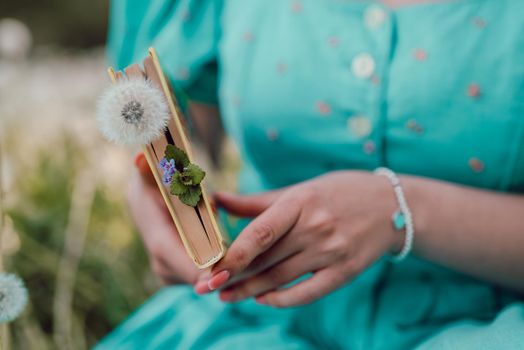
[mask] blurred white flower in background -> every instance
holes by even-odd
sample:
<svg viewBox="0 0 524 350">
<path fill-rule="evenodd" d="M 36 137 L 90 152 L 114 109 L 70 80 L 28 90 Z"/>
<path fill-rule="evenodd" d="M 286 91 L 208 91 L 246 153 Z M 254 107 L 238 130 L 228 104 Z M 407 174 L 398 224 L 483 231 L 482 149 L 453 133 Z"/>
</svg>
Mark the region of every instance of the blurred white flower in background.
<svg viewBox="0 0 524 350">
<path fill-rule="evenodd" d="M 22 59 L 27 57 L 31 49 L 33 41 L 31 32 L 27 26 L 22 22 L 16 19 L 9 18 L 0 19 L 0 57 L 12 60 Z"/>
<path fill-rule="evenodd" d="M 13 274 L 4 273 L 0 273 L 0 323 L 9 322 L 17 318 L 23 312 L 28 300 L 28 294 L 23 282 L 19 277 Z"/>
</svg>

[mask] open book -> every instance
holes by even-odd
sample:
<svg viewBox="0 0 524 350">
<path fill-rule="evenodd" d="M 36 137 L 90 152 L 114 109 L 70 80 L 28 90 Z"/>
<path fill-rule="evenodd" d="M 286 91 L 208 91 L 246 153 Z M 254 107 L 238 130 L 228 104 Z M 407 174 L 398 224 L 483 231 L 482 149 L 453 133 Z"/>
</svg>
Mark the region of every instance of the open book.
<svg viewBox="0 0 524 350">
<path fill-rule="evenodd" d="M 143 151 L 174 222 L 187 253 L 194 261 L 198 268 L 205 268 L 214 264 L 225 254 L 226 248 L 225 239 L 219 228 L 203 184 L 200 183 L 205 173 L 196 165 L 198 181 L 195 185 L 191 183 L 191 177 L 187 180 L 198 192 L 198 197 L 192 197 L 193 205 L 188 205 L 176 191 L 165 179 L 166 173 L 162 174 L 162 164 L 166 162 L 166 148 L 182 150 L 187 163 L 192 165 L 194 159 L 189 138 L 186 133 L 185 120 L 180 110 L 175 97 L 169 84 L 161 69 L 155 50 L 150 47 L 148 56 L 143 62 L 143 68 L 136 64 L 129 66 L 122 72 L 116 72 L 111 68 L 107 69 L 114 84 L 125 81 L 142 79 L 154 87 L 165 103 L 166 118 L 158 133 L 153 136 L 146 144 L 142 144 Z M 130 118 L 133 111 L 144 112 L 140 103 L 136 103 L 119 110 L 122 118 Z M 129 127 L 133 127 L 133 120 L 127 120 Z M 120 127 L 116 132 L 123 132 Z M 102 114 L 99 118 L 105 118 Z"/>
</svg>

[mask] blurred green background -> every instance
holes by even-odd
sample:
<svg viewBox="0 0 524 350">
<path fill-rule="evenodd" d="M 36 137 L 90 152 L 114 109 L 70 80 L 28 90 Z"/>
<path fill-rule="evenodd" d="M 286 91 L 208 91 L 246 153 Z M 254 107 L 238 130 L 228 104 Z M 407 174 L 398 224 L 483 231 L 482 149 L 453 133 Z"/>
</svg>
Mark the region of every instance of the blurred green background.
<svg viewBox="0 0 524 350">
<path fill-rule="evenodd" d="M 96 100 L 102 89 L 108 85 L 103 47 L 107 28 L 108 2 L 103 0 L 18 0 L 0 2 L 0 147 L 1 201 L 5 210 L 2 216 L 2 252 L 5 270 L 19 274 L 27 284 L 31 303 L 19 319 L 2 328 L 3 349 L 87 349 L 112 329 L 160 286 L 150 271 L 147 256 L 127 210 L 125 195 L 128 175 L 131 169 L 133 152 L 106 143 L 100 136 L 94 119 Z M 227 182 L 232 178 L 227 172 L 216 172 L 214 179 L 222 188 L 233 187 Z M 235 164 L 235 156 L 225 153 L 226 164 Z"/>
<path fill-rule="evenodd" d="M 104 45 L 107 28 L 108 0 L 8 0 L 0 2 L 0 17 L 9 17 L 19 19 L 28 26 L 33 36 L 35 45 L 49 45 L 62 47 L 70 49 L 75 48 L 89 48 Z"/>
</svg>

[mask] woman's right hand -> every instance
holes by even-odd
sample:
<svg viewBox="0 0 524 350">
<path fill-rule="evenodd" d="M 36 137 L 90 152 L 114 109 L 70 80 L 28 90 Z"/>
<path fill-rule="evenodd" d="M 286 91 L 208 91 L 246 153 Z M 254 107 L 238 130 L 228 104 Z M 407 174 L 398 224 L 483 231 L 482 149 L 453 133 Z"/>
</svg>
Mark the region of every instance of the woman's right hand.
<svg viewBox="0 0 524 350">
<path fill-rule="evenodd" d="M 128 193 L 128 200 L 132 215 L 143 240 L 150 259 L 152 269 L 164 284 L 194 284 L 196 292 L 203 293 L 208 292 L 207 281 L 209 276 L 208 271 L 199 270 L 186 252 L 170 215 L 143 153 L 136 155 L 135 164 L 137 169 L 133 174 Z"/>
</svg>

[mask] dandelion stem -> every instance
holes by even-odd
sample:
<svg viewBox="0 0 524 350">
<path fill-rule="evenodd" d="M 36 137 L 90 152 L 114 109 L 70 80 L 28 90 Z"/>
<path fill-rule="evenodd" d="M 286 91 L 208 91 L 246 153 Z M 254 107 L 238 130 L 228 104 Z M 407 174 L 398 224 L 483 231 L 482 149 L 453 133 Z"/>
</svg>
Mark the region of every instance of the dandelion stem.
<svg viewBox="0 0 524 350">
<path fill-rule="evenodd" d="M 3 260 L 3 245 L 5 226 L 6 218 L 5 207 L 4 194 L 5 196 L 4 187 L 4 183 L 3 175 L 4 169 L 3 165 L 4 160 L 3 155 L 3 139 L 0 134 L 0 272 L 3 272 L 4 267 Z M 6 349 L 7 350 L 9 346 L 8 327 L 5 323 L 0 326 L 0 350 Z"/>
<path fill-rule="evenodd" d="M 5 226 L 6 218 L 4 197 L 5 193 L 4 191 L 3 176 L 4 169 L 3 164 L 4 161 L 3 156 L 3 143 L 2 145 L 3 140 L 0 134 L 0 272 L 2 272 L 4 267 L 3 260 L 3 246 Z"/>
<path fill-rule="evenodd" d="M 54 341 L 58 349 L 64 350 L 79 349 L 74 345 L 73 336 L 73 326 L 72 307 L 74 288 L 78 265 L 83 253 L 93 201 L 96 189 L 96 183 L 94 174 L 91 170 L 91 166 L 87 165 L 81 171 L 77 177 L 73 188 L 67 226 L 65 230 L 64 247 L 57 271 L 56 290 L 53 302 L 53 309 Z"/>
</svg>

